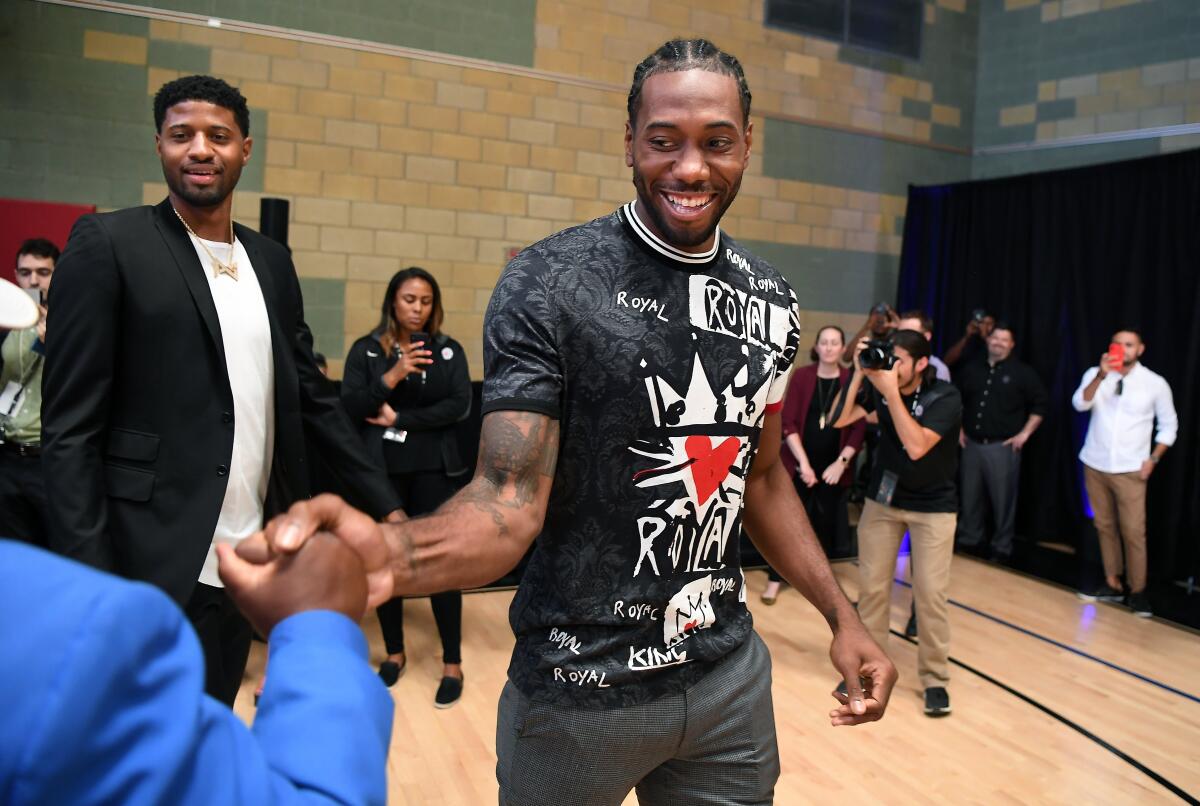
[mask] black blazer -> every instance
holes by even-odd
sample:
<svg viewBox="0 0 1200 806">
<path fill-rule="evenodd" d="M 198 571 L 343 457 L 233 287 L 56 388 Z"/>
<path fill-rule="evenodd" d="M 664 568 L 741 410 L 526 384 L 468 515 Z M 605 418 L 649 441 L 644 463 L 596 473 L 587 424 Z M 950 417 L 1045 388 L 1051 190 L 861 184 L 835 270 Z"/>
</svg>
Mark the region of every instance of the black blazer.
<svg viewBox="0 0 1200 806">
<path fill-rule="evenodd" d="M 430 348 L 434 359 L 425 372 L 424 378 L 414 373 L 390 391 L 380 378 L 394 364 L 394 357 L 385 354 L 377 332 L 357 339 L 347 355 L 341 388 L 342 400 L 372 456 L 382 461 L 392 474 L 438 469 L 453 477 L 469 471 L 462 459 L 455 425 L 469 416 L 472 402 L 468 364 L 462 345 L 443 333 L 435 337 Z M 404 444 L 383 440 L 384 428 L 367 423 L 366 419 L 375 415 L 383 402 L 388 402 L 396 412 L 394 428 L 408 432 Z"/>
<path fill-rule="evenodd" d="M 50 544 L 57 552 L 126 577 L 152 582 L 182 604 L 187 601 L 199 576 L 224 498 L 233 446 L 233 403 L 218 317 L 205 274 L 186 231 L 166 200 L 158 205 L 82 217 L 75 225 L 56 269 L 51 296 L 43 386 L 43 467 L 46 479 Z M 235 224 L 261 286 L 270 325 L 275 379 L 275 438 L 265 511 L 267 518 L 310 494 L 305 439 L 315 446 L 347 496 L 378 519 L 399 505 L 383 470 L 367 456 L 331 385 L 316 368 L 298 280 L 286 248 L 258 233 Z"/>
</svg>

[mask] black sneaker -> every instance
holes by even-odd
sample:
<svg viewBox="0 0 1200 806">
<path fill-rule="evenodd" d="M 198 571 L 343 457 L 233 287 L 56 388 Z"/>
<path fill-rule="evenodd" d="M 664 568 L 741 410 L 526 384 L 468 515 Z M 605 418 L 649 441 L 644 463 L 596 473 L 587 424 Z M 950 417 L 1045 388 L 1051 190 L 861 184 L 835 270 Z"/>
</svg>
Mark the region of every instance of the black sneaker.
<svg viewBox="0 0 1200 806">
<path fill-rule="evenodd" d="M 1105 584 L 1090 591 L 1079 590 L 1077 593 L 1078 598 L 1084 601 L 1091 602 L 1101 601 L 1116 602 L 1122 601 L 1124 597 L 1123 593 Z"/>
<path fill-rule="evenodd" d="M 407 663 L 406 656 L 404 660 L 401 664 L 386 660 L 380 664 L 378 675 L 387 687 L 392 687 L 404 673 Z"/>
<path fill-rule="evenodd" d="M 449 708 L 460 699 L 462 693 L 464 679 L 460 677 L 444 676 L 435 696 L 434 704 L 436 708 L 442 709 Z"/>
<path fill-rule="evenodd" d="M 1153 615 L 1148 597 L 1144 591 L 1140 592 L 1130 593 L 1127 603 L 1134 615 L 1144 618 L 1149 618 Z"/>
<path fill-rule="evenodd" d="M 939 717 L 949 715 L 951 711 L 949 696 L 947 690 L 943 687 L 934 687 L 926 688 L 924 692 L 924 714 L 931 717 Z"/>
<path fill-rule="evenodd" d="M 917 619 L 915 612 L 911 614 L 904 631 L 904 635 L 909 638 L 918 638 L 918 630 Z"/>
</svg>

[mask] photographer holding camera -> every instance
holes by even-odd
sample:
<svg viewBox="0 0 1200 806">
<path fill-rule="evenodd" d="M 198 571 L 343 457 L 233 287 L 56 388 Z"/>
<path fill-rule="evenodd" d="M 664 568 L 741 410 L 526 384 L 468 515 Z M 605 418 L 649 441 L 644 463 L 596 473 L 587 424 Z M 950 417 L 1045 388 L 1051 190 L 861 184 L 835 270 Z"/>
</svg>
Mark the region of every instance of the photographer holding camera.
<svg viewBox="0 0 1200 806">
<path fill-rule="evenodd" d="M 863 339 L 856 345 L 852 379 L 834 404 L 834 427 L 843 428 L 877 411 L 881 433 L 858 531 L 861 582 L 858 609 L 861 620 L 881 646 L 885 646 L 889 627 L 889 604 L 897 553 L 906 530 L 911 537 L 914 598 L 921 630 L 917 664 L 928 716 L 942 716 L 950 713 L 948 686 L 949 629 L 947 602 L 957 509 L 956 475 L 958 460 L 956 440 L 961 424 L 962 402 L 957 388 L 937 379 L 929 363 L 930 343 L 920 332 L 899 329 L 886 339 Z"/>
</svg>

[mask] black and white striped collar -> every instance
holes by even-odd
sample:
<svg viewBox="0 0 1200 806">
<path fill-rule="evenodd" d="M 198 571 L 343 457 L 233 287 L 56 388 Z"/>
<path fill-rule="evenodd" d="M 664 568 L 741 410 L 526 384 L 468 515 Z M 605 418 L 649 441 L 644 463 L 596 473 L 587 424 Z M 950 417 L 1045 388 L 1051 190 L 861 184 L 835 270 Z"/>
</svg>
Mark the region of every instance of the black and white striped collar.
<svg viewBox="0 0 1200 806">
<path fill-rule="evenodd" d="M 621 207 L 619 211 L 622 219 L 643 245 L 650 251 L 668 260 L 690 268 L 702 268 L 711 264 L 718 258 L 721 239 L 721 232 L 719 226 L 715 229 L 715 238 L 711 248 L 701 253 L 686 252 L 664 241 L 652 232 L 639 218 L 635 209 L 635 202 L 629 202 Z"/>
</svg>

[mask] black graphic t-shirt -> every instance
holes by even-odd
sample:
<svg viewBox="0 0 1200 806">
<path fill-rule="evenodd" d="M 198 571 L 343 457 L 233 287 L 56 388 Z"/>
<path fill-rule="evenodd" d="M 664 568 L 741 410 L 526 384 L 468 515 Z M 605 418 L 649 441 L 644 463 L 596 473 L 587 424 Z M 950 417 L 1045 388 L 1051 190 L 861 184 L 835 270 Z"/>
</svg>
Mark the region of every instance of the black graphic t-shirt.
<svg viewBox="0 0 1200 806">
<path fill-rule="evenodd" d="M 800 335 L 795 294 L 776 270 L 719 232 L 713 250 L 702 256 L 681 252 L 652 236 L 627 204 L 613 214 L 556 234 L 520 253 L 501 274 L 485 320 L 483 411 L 520 410 L 539 412 L 561 420 L 561 447 L 544 527 L 509 614 L 517 640 L 508 675 L 532 699 L 582 707 L 611 708 L 645 702 L 689 687 L 746 638 L 751 627 L 738 548 L 743 490 L 766 412 L 779 408 Z"/>
</svg>

